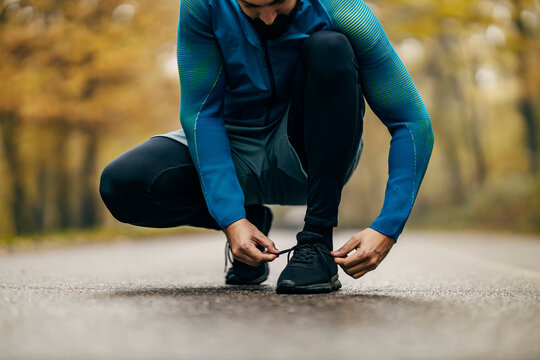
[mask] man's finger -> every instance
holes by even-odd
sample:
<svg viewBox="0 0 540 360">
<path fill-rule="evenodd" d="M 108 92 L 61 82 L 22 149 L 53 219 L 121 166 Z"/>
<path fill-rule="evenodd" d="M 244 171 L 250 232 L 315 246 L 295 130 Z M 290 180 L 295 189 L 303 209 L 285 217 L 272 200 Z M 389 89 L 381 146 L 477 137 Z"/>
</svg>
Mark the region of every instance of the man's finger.
<svg viewBox="0 0 540 360">
<path fill-rule="evenodd" d="M 262 253 L 259 257 L 260 261 L 266 262 L 270 262 L 276 259 L 277 257 L 278 256 L 274 254 Z"/>
<path fill-rule="evenodd" d="M 338 257 L 334 258 L 335 262 L 343 268 L 346 269 L 356 266 L 361 263 L 366 261 L 368 259 L 364 254 L 359 251 L 356 251 L 355 253 L 350 256 L 343 258 Z"/>
<path fill-rule="evenodd" d="M 348 242 L 344 244 L 341 248 L 336 251 L 332 251 L 331 254 L 335 257 L 345 257 L 352 251 L 356 248 L 358 244 L 358 240 L 351 238 Z"/>
<path fill-rule="evenodd" d="M 245 250 L 244 253 L 248 258 L 249 256 L 249 262 L 248 264 L 252 266 L 257 266 L 262 262 L 268 262 L 273 261 L 276 257 L 277 259 L 277 255 L 268 253 L 267 252 L 263 253 L 257 248 L 255 246 L 251 246 L 250 248 Z"/>
<path fill-rule="evenodd" d="M 259 263 L 256 259 L 257 255 L 254 251 L 260 251 L 253 246 L 254 252 L 250 253 L 241 249 L 238 255 L 238 260 L 246 264 L 251 266 L 256 267 L 260 264 Z"/>
<path fill-rule="evenodd" d="M 348 268 L 347 268 L 346 272 L 351 276 L 357 278 L 370 271 L 375 270 L 376 266 L 376 265 L 368 261 L 365 261 L 355 266 Z"/>
<path fill-rule="evenodd" d="M 275 246 L 274 242 L 267 237 L 263 235 L 265 237 L 261 238 L 257 238 L 259 244 L 265 247 L 270 253 L 279 254 L 279 251 Z"/>
</svg>

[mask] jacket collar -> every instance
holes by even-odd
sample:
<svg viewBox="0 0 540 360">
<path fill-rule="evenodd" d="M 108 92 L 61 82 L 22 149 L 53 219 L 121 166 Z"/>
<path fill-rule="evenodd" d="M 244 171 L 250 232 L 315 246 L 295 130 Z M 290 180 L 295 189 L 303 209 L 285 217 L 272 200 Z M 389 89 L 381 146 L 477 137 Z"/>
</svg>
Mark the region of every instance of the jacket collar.
<svg viewBox="0 0 540 360">
<path fill-rule="evenodd" d="M 262 43 L 257 33 L 253 27 L 249 22 L 242 10 L 237 0 L 226 0 L 231 2 L 235 10 L 237 18 L 239 22 L 244 36 L 248 41 L 252 45 L 258 48 L 262 49 Z M 268 41 L 271 43 L 278 43 L 282 41 L 290 39 L 295 38 L 294 33 L 295 24 L 301 16 L 311 5 L 310 0 L 296 0 L 300 3 L 298 8 L 294 19 L 289 30 L 278 39 L 273 41 Z"/>
</svg>

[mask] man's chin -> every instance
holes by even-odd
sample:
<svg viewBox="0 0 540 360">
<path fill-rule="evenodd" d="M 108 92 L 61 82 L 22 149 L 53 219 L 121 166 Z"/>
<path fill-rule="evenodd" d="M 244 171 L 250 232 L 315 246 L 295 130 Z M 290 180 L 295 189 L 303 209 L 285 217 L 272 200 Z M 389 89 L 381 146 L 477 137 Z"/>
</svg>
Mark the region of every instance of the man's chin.
<svg viewBox="0 0 540 360">
<path fill-rule="evenodd" d="M 266 40 L 276 40 L 288 31 L 290 27 L 290 23 L 284 24 L 279 24 L 271 26 L 264 25 L 258 24 L 252 20 L 251 23 L 253 27 L 261 39 Z"/>
</svg>

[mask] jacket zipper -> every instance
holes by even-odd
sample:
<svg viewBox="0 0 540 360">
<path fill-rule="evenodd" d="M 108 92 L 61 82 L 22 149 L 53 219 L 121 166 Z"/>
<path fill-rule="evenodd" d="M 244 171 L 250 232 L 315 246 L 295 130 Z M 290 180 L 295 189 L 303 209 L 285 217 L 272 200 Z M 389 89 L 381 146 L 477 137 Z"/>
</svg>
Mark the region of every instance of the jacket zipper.
<svg viewBox="0 0 540 360">
<path fill-rule="evenodd" d="M 265 121 L 265 125 L 268 125 L 270 121 L 271 113 L 275 97 L 276 91 L 276 87 L 273 70 L 271 64 L 269 55 L 268 50 L 267 42 L 263 40 L 262 45 L 263 43 L 263 48 L 264 56 L 267 68 L 271 86 L 271 97 L 268 106 L 268 108 Z"/>
</svg>

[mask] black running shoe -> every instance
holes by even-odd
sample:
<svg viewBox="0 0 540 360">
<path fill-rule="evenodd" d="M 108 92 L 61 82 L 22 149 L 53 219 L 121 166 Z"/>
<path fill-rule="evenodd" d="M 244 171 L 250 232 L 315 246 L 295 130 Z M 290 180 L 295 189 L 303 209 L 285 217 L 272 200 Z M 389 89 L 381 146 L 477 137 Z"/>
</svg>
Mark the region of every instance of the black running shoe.
<svg viewBox="0 0 540 360">
<path fill-rule="evenodd" d="M 229 285 L 257 285 L 263 282 L 267 279 L 269 272 L 269 268 L 267 262 L 261 263 L 258 267 L 253 267 L 236 260 L 232 259 L 232 252 L 229 243 L 226 241 L 225 254 L 225 268 L 227 272 L 225 278 L 225 283 Z M 272 212 L 268 207 L 261 205 L 251 205 L 246 207 L 246 219 L 256 226 L 264 235 L 268 236 L 273 218 Z M 232 267 L 227 271 L 227 260 L 231 261 Z M 264 251 L 264 247 L 257 245 L 258 250 Z"/>
<path fill-rule="evenodd" d="M 281 253 L 294 251 L 294 255 L 289 260 L 287 265 L 278 279 L 276 291 L 279 294 L 298 294 L 321 293 L 328 293 L 341 288 L 341 284 L 338 279 L 337 266 L 329 250 L 323 243 L 323 235 L 306 231 L 302 231 L 297 234 L 297 245 L 290 249 Z"/>
</svg>

